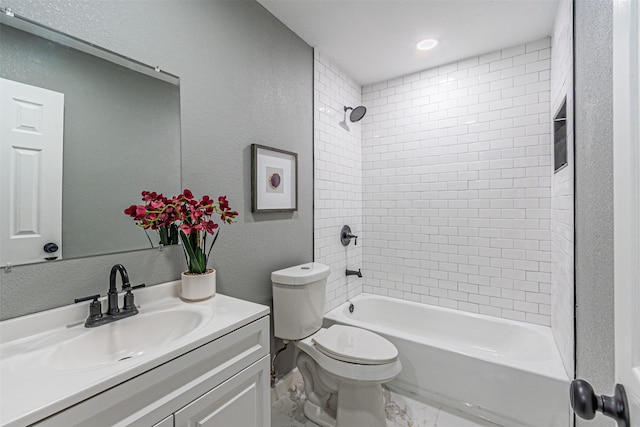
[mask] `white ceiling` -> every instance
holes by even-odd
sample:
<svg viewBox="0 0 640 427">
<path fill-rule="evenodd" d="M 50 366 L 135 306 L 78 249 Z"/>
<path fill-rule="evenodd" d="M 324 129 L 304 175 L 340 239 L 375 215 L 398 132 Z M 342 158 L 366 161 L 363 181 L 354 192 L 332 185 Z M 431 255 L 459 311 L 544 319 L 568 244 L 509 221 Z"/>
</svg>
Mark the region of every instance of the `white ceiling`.
<svg viewBox="0 0 640 427">
<path fill-rule="evenodd" d="M 559 0 L 257 0 L 269 11 L 309 44 L 334 60 L 359 83 L 364 85 L 386 80 L 463 59 L 550 36 Z M 441 43 L 432 51 L 420 52 L 415 49 L 415 44 L 423 38 L 437 37 Z"/>
</svg>

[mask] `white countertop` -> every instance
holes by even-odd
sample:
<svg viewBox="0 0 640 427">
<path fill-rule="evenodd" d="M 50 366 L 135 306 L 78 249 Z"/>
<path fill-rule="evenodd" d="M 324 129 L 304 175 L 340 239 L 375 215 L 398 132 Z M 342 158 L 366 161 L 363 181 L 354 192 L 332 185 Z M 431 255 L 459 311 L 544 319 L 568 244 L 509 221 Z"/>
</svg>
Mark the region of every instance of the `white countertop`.
<svg viewBox="0 0 640 427">
<path fill-rule="evenodd" d="M 75 339 L 96 329 L 83 327 L 88 313 L 88 302 L 75 304 L 0 322 L 0 425 L 10 427 L 31 424 L 117 385 L 226 334 L 270 313 L 268 307 L 219 294 L 208 300 L 200 302 L 184 302 L 178 297 L 180 280 L 133 291 L 140 314 L 130 318 L 117 320 L 118 326 L 126 326 L 126 322 L 149 313 L 167 310 L 188 310 L 197 312 L 204 320 L 194 330 L 158 350 L 151 350 L 122 361 L 106 363 L 95 366 L 63 369 L 52 364 L 56 351 L 70 339 Z M 110 327 L 106 325 L 97 328 Z"/>
</svg>

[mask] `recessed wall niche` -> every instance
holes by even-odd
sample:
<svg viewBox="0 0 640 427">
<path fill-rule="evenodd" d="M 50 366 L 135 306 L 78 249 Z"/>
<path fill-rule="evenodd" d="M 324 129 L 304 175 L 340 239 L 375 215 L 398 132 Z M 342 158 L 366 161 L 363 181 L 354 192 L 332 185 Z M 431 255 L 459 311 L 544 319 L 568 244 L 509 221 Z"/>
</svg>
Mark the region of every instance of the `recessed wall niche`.
<svg viewBox="0 0 640 427">
<path fill-rule="evenodd" d="M 562 102 L 561 106 L 554 117 L 554 173 L 556 173 L 568 165 L 567 156 L 567 133 L 566 96 Z"/>
</svg>

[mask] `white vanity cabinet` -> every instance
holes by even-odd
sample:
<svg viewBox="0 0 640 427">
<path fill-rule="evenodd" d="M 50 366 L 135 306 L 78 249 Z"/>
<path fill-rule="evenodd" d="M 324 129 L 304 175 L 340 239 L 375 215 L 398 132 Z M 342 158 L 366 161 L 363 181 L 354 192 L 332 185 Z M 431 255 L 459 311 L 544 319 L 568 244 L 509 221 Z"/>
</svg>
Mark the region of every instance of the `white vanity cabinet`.
<svg viewBox="0 0 640 427">
<path fill-rule="evenodd" d="M 266 356 L 260 360 L 188 405 L 174 414 L 174 427 L 211 426 L 269 427 L 270 423 L 269 405 L 265 407 L 264 403 L 268 395 L 265 385 L 268 385 L 269 373 L 269 357 Z"/>
<path fill-rule="evenodd" d="M 39 427 L 62 426 L 108 426 L 157 427 L 218 426 L 266 427 L 270 426 L 269 385 L 269 316 L 264 316 L 229 333 L 98 394 L 35 424 Z"/>
<path fill-rule="evenodd" d="M 151 427 L 173 427 L 174 425 L 173 415 L 171 415 L 166 418 L 158 423 L 155 424 Z"/>
<path fill-rule="evenodd" d="M 269 357 L 265 356 L 257 362 L 234 376 L 170 416 L 153 425 L 153 427 L 167 427 L 216 426 L 269 427 L 269 407 L 264 405 L 266 395 L 264 386 L 269 377 Z"/>
</svg>

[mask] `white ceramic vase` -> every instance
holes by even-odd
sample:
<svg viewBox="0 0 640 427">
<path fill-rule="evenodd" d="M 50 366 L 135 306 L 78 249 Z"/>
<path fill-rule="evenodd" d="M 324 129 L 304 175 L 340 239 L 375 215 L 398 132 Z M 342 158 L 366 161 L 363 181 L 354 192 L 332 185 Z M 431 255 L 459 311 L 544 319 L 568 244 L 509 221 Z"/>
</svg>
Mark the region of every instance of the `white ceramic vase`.
<svg viewBox="0 0 640 427">
<path fill-rule="evenodd" d="M 190 301 L 201 301 L 209 298 L 215 295 L 216 291 L 216 270 L 212 269 L 208 269 L 204 274 L 192 274 L 184 271 L 181 275 L 181 295 L 182 299 Z"/>
</svg>

